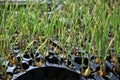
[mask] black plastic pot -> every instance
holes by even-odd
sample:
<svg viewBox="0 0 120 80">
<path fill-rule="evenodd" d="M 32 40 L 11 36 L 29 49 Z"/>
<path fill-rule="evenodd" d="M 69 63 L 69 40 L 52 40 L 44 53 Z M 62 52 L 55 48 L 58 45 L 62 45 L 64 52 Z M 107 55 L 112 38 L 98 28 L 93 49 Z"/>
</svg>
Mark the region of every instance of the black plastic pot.
<svg viewBox="0 0 120 80">
<path fill-rule="evenodd" d="M 28 62 L 30 66 L 32 63 L 32 59 L 26 52 L 23 56 L 23 60 Z"/>
<path fill-rule="evenodd" d="M 49 50 L 49 55 L 55 55 L 58 54 L 54 51 L 53 50 Z"/>
<path fill-rule="evenodd" d="M 62 64 L 63 60 L 59 57 L 61 56 L 59 56 L 53 51 L 49 51 L 49 55 L 45 57 L 45 60 L 50 63 L 53 64 Z"/>
<path fill-rule="evenodd" d="M 99 71 L 100 69 L 100 65 L 95 63 L 92 61 L 90 61 L 90 66 L 93 71 Z"/>
<path fill-rule="evenodd" d="M 109 80 L 120 80 L 120 78 L 115 75 L 114 73 L 110 72 L 109 74 L 109 78 L 108 76 Z"/>
<path fill-rule="evenodd" d="M 75 62 L 80 65 L 82 64 L 82 58 L 79 56 L 75 56 L 74 58 L 74 62 Z"/>
<path fill-rule="evenodd" d="M 50 42 L 54 47 L 58 47 L 59 50 L 63 51 L 62 47 L 59 46 L 57 41 L 55 39 L 54 41 L 50 40 Z"/>
<path fill-rule="evenodd" d="M 22 63 L 23 70 L 24 68 L 25 70 L 29 68 L 29 63 L 27 61 L 23 60 Z"/>
<path fill-rule="evenodd" d="M 19 75 L 15 78 L 12 79 L 16 80 L 79 80 L 80 74 L 76 72 L 71 70 L 71 69 L 65 67 L 61 67 L 49 66 L 44 66 L 42 67 L 31 69 L 28 71 L 21 75 Z"/>
<path fill-rule="evenodd" d="M 106 71 L 109 71 L 107 72 L 112 71 L 113 71 L 114 65 L 110 63 L 110 62 L 106 60 L 105 63 L 106 67 Z"/>
<path fill-rule="evenodd" d="M 23 61 L 26 61 L 30 64 L 28 65 L 32 65 L 32 61 L 33 63 L 32 58 L 23 58 Z"/>
<path fill-rule="evenodd" d="M 46 61 L 47 61 L 52 64 L 59 64 L 59 59 L 57 57 L 53 56 L 48 56 L 47 58 L 46 56 Z"/>
<path fill-rule="evenodd" d="M 27 53 L 27 51 L 23 56 L 23 58 L 30 58 L 30 57 Z"/>
<path fill-rule="evenodd" d="M 6 73 L 7 71 L 7 75 L 8 74 L 12 76 L 16 68 L 16 66 L 8 66 L 7 69 Z"/>
</svg>

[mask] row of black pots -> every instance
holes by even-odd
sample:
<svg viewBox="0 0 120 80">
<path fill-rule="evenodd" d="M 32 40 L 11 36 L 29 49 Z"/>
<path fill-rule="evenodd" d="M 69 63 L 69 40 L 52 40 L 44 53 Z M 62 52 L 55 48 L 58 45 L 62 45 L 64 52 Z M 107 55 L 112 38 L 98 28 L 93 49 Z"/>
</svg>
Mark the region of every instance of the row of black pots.
<svg viewBox="0 0 120 80">
<path fill-rule="evenodd" d="M 105 67 L 106 67 L 107 74 L 105 75 L 105 77 L 100 77 L 98 74 L 94 74 L 96 72 L 100 70 L 100 65 L 97 63 L 94 62 L 93 59 L 95 59 L 93 57 L 95 57 L 95 56 L 92 56 L 90 57 L 90 63 L 87 62 L 89 61 L 89 57 L 87 56 L 84 57 L 84 61 L 81 56 L 74 56 L 74 59 L 72 60 L 71 57 L 69 59 L 67 59 L 69 63 L 69 65 L 72 65 L 73 66 L 72 68 L 68 66 L 68 64 L 65 64 L 65 60 L 61 58 L 55 51 L 49 50 L 49 55 L 45 56 L 45 64 L 44 64 L 45 66 L 44 65 L 46 72 L 49 72 L 49 74 L 53 75 L 56 74 L 56 75 L 58 74 L 62 76 L 62 74 L 67 74 L 70 71 L 70 74 L 73 74 L 74 73 L 77 74 L 78 77 L 75 79 L 78 80 L 80 78 L 80 80 L 82 79 L 85 80 L 91 78 L 92 79 L 92 78 L 97 80 L 98 77 L 98 80 L 100 80 L 101 79 L 102 80 L 102 79 L 104 80 L 108 78 L 109 80 L 112 80 L 115 79 L 115 80 L 119 80 L 119 76 L 117 75 L 117 73 L 114 72 L 113 69 L 114 68 L 114 64 L 112 64 L 112 62 L 110 60 L 108 60 L 107 59 L 105 60 Z M 21 62 L 22 65 L 22 67 L 25 71 L 27 71 L 26 73 L 19 76 L 18 78 L 16 78 L 17 80 L 24 80 L 24 79 L 19 78 L 19 77 L 22 76 L 23 77 L 23 75 L 26 76 L 29 74 L 29 71 L 31 72 L 31 70 L 29 70 L 29 69 L 31 66 L 34 66 L 35 67 L 35 65 L 32 64 L 36 61 L 39 62 L 40 61 L 40 59 L 42 59 L 42 58 L 40 58 L 41 56 L 40 52 L 39 53 L 36 53 L 36 55 L 35 55 L 35 61 L 33 60 L 34 59 L 32 55 L 31 56 L 29 55 L 27 53 L 23 55 L 23 58 Z M 81 77 L 81 72 L 80 72 L 81 71 L 81 67 L 82 69 L 86 70 L 88 66 L 88 64 L 90 64 L 90 68 L 91 68 L 92 72 L 89 76 L 85 76 L 84 78 L 83 76 Z M 12 67 L 11 66 L 8 66 L 7 73 L 10 74 L 13 76 L 16 75 L 15 71 L 16 72 L 17 69 L 18 68 L 18 66 L 12 66 Z M 20 61 L 20 54 L 19 54 L 16 56 L 19 62 Z M 49 79 L 47 77 L 44 79 L 43 78 L 42 79 L 39 77 L 40 80 L 45 80 L 47 78 L 48 80 L 51 80 L 51 78 Z M 59 74 L 60 72 L 59 71 L 61 71 L 61 69 L 64 69 L 62 72 L 63 72 L 62 74 Z M 59 80 L 58 78 L 55 77 L 55 79 L 52 78 L 52 80 Z M 84 65 L 82 65 L 82 60 L 83 60 L 83 63 Z M 55 67 L 52 70 L 51 67 Z M 62 79 L 62 80 L 67 80 L 67 78 L 66 79 Z M 58 72 L 54 72 L 57 71 L 59 69 L 59 71 Z M 46 76 L 48 75 L 45 72 Z M 73 80 L 73 78 L 71 78 L 71 80 Z M 38 68 L 42 69 L 41 67 Z M 66 73 L 64 73 L 64 70 Z M 67 70 L 66 72 L 65 70 Z M 36 71 L 37 71 L 37 68 Z M 44 73 L 44 71 L 43 72 Z M 34 75 L 36 75 L 34 74 Z M 73 77 L 75 77 L 73 76 Z M 27 79 L 25 78 L 25 79 Z M 112 79 L 112 78 L 114 78 Z M 82 67 L 83 67 L 83 68 Z M 57 70 L 56 70 L 57 69 Z M 27 70 L 28 70 L 28 71 Z M 67 71 L 68 71 L 68 72 Z M 54 74 L 53 74 L 54 73 Z M 68 76 L 68 75 L 67 76 Z M 70 75 L 69 75 L 70 76 Z M 30 80 L 30 79 L 29 79 Z M 32 80 L 32 79 L 31 79 Z M 36 79 L 37 80 L 37 79 Z M 70 80 L 70 79 L 69 80 Z"/>
</svg>

